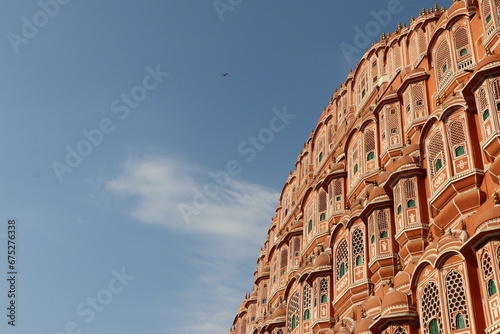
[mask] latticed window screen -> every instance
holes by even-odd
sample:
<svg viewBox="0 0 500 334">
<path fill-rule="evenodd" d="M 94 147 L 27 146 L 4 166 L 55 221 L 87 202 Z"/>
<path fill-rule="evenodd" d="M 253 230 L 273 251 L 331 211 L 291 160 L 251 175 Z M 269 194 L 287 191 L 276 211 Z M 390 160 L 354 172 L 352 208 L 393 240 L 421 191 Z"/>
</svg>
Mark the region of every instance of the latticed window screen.
<svg viewBox="0 0 500 334">
<path fill-rule="evenodd" d="M 446 163 L 444 148 L 442 136 L 441 132 L 437 132 L 430 141 L 428 149 L 429 149 L 429 161 L 431 172 L 431 177 L 435 177 L 437 172 L 437 165 L 436 167 L 437 162 L 436 161 L 438 158 L 441 159 L 441 167 L 445 165 Z"/>
<path fill-rule="evenodd" d="M 382 210 L 378 212 L 377 217 L 377 224 L 379 232 L 380 233 L 384 232 L 382 231 L 388 232 L 388 216 L 386 210 Z"/>
<path fill-rule="evenodd" d="M 326 193 L 322 190 L 319 195 L 319 199 L 318 208 L 319 213 L 323 212 L 327 210 L 327 197 Z"/>
<path fill-rule="evenodd" d="M 489 109 L 489 105 L 486 92 L 484 88 L 482 87 L 481 87 L 478 92 L 476 97 L 477 101 L 477 105 L 479 106 L 479 110 L 482 112 L 484 112 L 484 110 Z"/>
<path fill-rule="evenodd" d="M 413 103 L 413 107 L 416 111 L 418 116 L 416 117 L 419 117 L 423 115 L 422 111 L 425 110 L 426 106 L 425 100 L 425 96 L 423 83 L 417 83 L 419 84 L 414 84 L 412 87 Z"/>
<path fill-rule="evenodd" d="M 402 63 L 401 50 L 400 46 L 396 44 L 393 48 L 394 48 L 394 69 L 395 71 L 401 67 Z"/>
<path fill-rule="evenodd" d="M 275 333 L 278 334 L 284 334 L 283 330 L 281 329 L 280 329 Z"/>
<path fill-rule="evenodd" d="M 428 47 L 428 45 L 426 41 L 426 36 L 425 32 L 421 29 L 418 33 L 419 39 L 419 53 L 421 54 L 426 52 Z"/>
<path fill-rule="evenodd" d="M 359 265 L 363 263 L 364 253 L 364 238 L 363 231 L 359 228 L 358 228 L 353 232 L 352 237 L 352 248 L 353 266 Z"/>
<path fill-rule="evenodd" d="M 407 333 L 406 329 L 402 327 L 398 327 L 394 332 L 394 334 L 407 334 Z"/>
<path fill-rule="evenodd" d="M 283 269 L 287 268 L 288 264 L 288 249 L 283 249 L 281 252 L 281 269 Z"/>
<path fill-rule="evenodd" d="M 369 157 L 370 153 L 374 153 L 375 149 L 375 135 L 373 129 L 369 129 L 365 131 L 364 136 L 365 155 L 365 159 L 367 160 L 371 160 Z"/>
<path fill-rule="evenodd" d="M 392 108 L 389 113 L 389 121 L 388 123 L 389 127 L 389 131 L 391 135 L 397 134 L 400 133 L 399 124 L 399 115 L 396 111 L 396 109 Z"/>
<path fill-rule="evenodd" d="M 297 256 L 297 253 L 300 252 L 300 247 L 301 249 L 300 242 L 301 242 L 300 238 L 296 237 L 298 238 L 295 238 L 293 251 L 295 256 Z"/>
<path fill-rule="evenodd" d="M 454 119 L 449 123 L 448 128 L 448 135 L 451 151 L 455 156 L 455 157 L 459 156 L 458 153 L 461 155 L 465 153 L 466 143 L 466 137 L 464 119 L 458 118 L 459 119 Z M 463 149 L 457 151 L 460 146 Z"/>
<path fill-rule="evenodd" d="M 336 276 L 337 280 L 338 280 L 344 276 L 348 269 L 348 247 L 346 239 L 342 240 L 337 248 L 336 257 Z"/>
<path fill-rule="evenodd" d="M 409 179 L 404 182 L 405 198 L 407 200 L 412 199 L 416 197 L 415 184 L 414 179 Z"/>
<path fill-rule="evenodd" d="M 469 42 L 467 30 L 465 27 L 461 26 L 455 30 L 454 35 L 455 48 L 457 52 L 457 55 L 462 56 L 464 56 L 470 54 L 469 46 Z M 467 53 L 463 55 L 462 55 L 461 51 L 464 49 L 468 50 L 467 51 Z"/>
<path fill-rule="evenodd" d="M 401 199 L 401 189 L 399 185 L 399 183 L 394 189 L 394 194 L 396 211 L 394 211 L 398 214 L 402 213 L 400 207 L 402 202 Z"/>
<path fill-rule="evenodd" d="M 466 328 L 469 327 L 469 319 L 467 309 L 467 303 L 464 286 L 464 281 L 461 273 L 456 270 L 452 270 L 446 277 L 446 292 L 448 305 L 448 309 L 451 328 L 452 331 L 458 329 Z"/>
<path fill-rule="evenodd" d="M 494 278 L 492 263 L 490 255 L 486 252 L 483 256 L 481 263 L 483 272 L 483 275 L 484 281 L 486 285 L 488 294 L 490 297 L 495 294 L 496 294 L 497 290 L 496 284 Z"/>
<path fill-rule="evenodd" d="M 387 52 L 386 61 L 386 66 L 387 70 L 386 73 L 390 76 L 393 72 L 394 71 L 393 64 L 393 50 L 392 48 Z"/>
<path fill-rule="evenodd" d="M 371 61 L 372 67 L 371 71 L 372 77 L 373 78 L 377 78 L 378 74 L 378 63 L 376 59 L 376 58 Z"/>
<path fill-rule="evenodd" d="M 500 101 L 500 81 L 497 79 L 496 79 L 492 82 L 492 86 L 491 84 L 493 94 L 494 102 L 496 106 L 496 110 L 499 111 L 500 111 L 499 105 Z"/>
<path fill-rule="evenodd" d="M 420 299 L 421 305 L 421 318 L 423 322 L 423 334 L 430 334 L 430 322 L 434 319 L 441 316 L 441 309 L 438 285 L 434 282 L 430 282 L 424 287 L 422 295 Z M 438 320 L 439 333 L 443 333 L 442 323 Z"/>
<path fill-rule="evenodd" d="M 306 284 L 303 289 L 303 309 L 305 310 L 310 308 L 311 306 L 311 291 L 312 289 L 310 285 L 306 283 Z"/>
<path fill-rule="evenodd" d="M 410 62 L 412 63 L 416 61 L 418 54 L 418 48 L 417 39 L 418 37 L 416 33 L 413 33 L 411 36 L 409 48 L 410 54 Z"/>
<path fill-rule="evenodd" d="M 341 179 L 337 179 L 335 182 L 334 191 L 335 201 L 337 202 L 341 202 L 342 200 L 343 193 L 342 190 L 342 184 Z M 341 210 L 343 209 L 342 207 Z"/>
<path fill-rule="evenodd" d="M 491 18 L 491 9 L 490 5 L 489 0 L 483 0 L 481 5 L 481 9 L 484 22 L 488 25 L 493 21 Z"/>
<path fill-rule="evenodd" d="M 288 333 L 289 333 L 298 326 L 299 320 L 299 315 L 300 303 L 299 305 L 300 300 L 300 296 L 299 292 L 295 292 L 290 299 L 288 303 L 287 320 L 287 325 Z"/>
<path fill-rule="evenodd" d="M 326 278 L 322 278 L 320 282 L 320 293 L 321 303 L 324 303 L 328 301 L 328 281 Z"/>
<path fill-rule="evenodd" d="M 438 82 L 441 82 L 445 75 L 451 68 L 451 57 L 449 45 L 447 40 L 443 40 L 440 44 L 437 49 L 436 56 L 436 69 L 438 80 Z"/>
<path fill-rule="evenodd" d="M 374 231 L 375 229 L 374 224 L 374 220 L 373 215 L 371 215 L 368 220 L 368 232 L 370 236 L 370 238 L 374 235 Z"/>
</svg>

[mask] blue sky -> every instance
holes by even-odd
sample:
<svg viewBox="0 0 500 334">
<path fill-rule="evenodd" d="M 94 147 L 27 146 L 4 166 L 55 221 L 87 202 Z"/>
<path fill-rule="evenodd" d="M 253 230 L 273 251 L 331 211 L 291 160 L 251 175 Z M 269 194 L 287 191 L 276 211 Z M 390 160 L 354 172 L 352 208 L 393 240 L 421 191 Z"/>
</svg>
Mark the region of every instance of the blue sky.
<svg viewBox="0 0 500 334">
<path fill-rule="evenodd" d="M 211 1 L 163 0 L 130 1 L 64 0 L 21 1 L 3 0 L 0 15 L 0 98 L 1 106 L 0 143 L 3 156 L 0 177 L 0 276 L 7 277 L 6 252 L 7 219 L 17 219 L 16 327 L 7 325 L 7 279 L 0 279 L 1 333 L 149 333 L 153 334 L 226 333 L 245 293 L 251 291 L 255 262 L 277 203 L 279 193 L 304 143 L 331 95 L 362 55 L 356 51 L 346 57 L 340 46 L 363 50 L 372 46 L 356 33 L 368 22 L 388 33 L 433 2 L 399 1 L 267 1 L 231 0 Z"/>
</svg>

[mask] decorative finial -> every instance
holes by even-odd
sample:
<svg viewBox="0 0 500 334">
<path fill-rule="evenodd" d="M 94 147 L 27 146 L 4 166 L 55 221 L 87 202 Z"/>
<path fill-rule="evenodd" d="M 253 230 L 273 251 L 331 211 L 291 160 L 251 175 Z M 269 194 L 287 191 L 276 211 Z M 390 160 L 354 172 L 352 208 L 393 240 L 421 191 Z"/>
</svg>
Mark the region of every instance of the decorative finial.
<svg viewBox="0 0 500 334">
<path fill-rule="evenodd" d="M 397 260 L 397 267 L 398 271 L 402 271 L 403 269 L 403 267 L 401 263 L 401 259 L 399 257 Z"/>
<path fill-rule="evenodd" d="M 335 163 L 336 163 L 336 158 L 334 155 L 332 158 L 332 162 Z"/>
<path fill-rule="evenodd" d="M 401 30 L 402 29 L 402 25 L 401 22 L 398 22 L 398 30 Z"/>
<path fill-rule="evenodd" d="M 411 145 L 411 137 L 408 135 L 407 134 L 406 143 L 407 145 Z"/>
<path fill-rule="evenodd" d="M 461 225 L 461 229 L 465 231 L 467 230 L 467 226 L 465 221 L 463 220 L 462 219 Z"/>
<path fill-rule="evenodd" d="M 361 316 L 363 319 L 366 318 L 366 311 L 363 307 L 361 310 Z"/>
<path fill-rule="evenodd" d="M 388 278 L 390 279 L 387 281 L 387 284 L 390 288 L 394 288 L 394 284 L 392 278 Z"/>
<path fill-rule="evenodd" d="M 500 197 L 497 191 L 495 191 L 493 195 L 494 204 L 496 205 L 500 204 Z"/>
<path fill-rule="evenodd" d="M 441 8 L 441 12 L 445 12 L 446 10 L 446 9 L 443 5 Z"/>
<path fill-rule="evenodd" d="M 428 241 L 432 243 L 434 239 L 433 235 L 432 230 L 430 230 L 428 236 Z"/>
<path fill-rule="evenodd" d="M 357 319 L 357 315 L 355 311 L 356 310 L 353 310 L 352 315 L 352 319 L 356 321 Z"/>
<path fill-rule="evenodd" d="M 444 236 L 445 235 L 445 231 L 444 226 L 441 226 L 440 228 L 440 232 L 441 236 Z"/>
<path fill-rule="evenodd" d="M 441 100 L 439 96 L 436 98 L 436 106 L 440 106 L 441 104 Z"/>
<path fill-rule="evenodd" d="M 485 47 L 486 55 L 489 56 L 493 55 L 493 53 L 491 49 L 487 47 Z"/>
<path fill-rule="evenodd" d="M 438 12 L 439 11 L 439 7 L 437 3 L 435 3 L 434 8 L 434 12 Z"/>
<path fill-rule="evenodd" d="M 369 294 L 370 296 L 374 296 L 375 293 L 374 288 L 373 286 L 370 286 L 369 290 Z"/>
<path fill-rule="evenodd" d="M 347 210 L 350 210 L 350 205 L 348 201 L 345 206 L 346 211 Z"/>
</svg>

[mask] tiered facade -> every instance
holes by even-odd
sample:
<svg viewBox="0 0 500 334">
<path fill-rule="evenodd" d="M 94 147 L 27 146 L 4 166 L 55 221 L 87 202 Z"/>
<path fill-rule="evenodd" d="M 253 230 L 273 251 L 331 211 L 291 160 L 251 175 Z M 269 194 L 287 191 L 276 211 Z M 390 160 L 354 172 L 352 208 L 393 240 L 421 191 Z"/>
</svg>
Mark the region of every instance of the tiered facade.
<svg viewBox="0 0 500 334">
<path fill-rule="evenodd" d="M 230 334 L 377 333 L 383 334 L 500 333 L 500 198 L 497 192 L 500 188 L 500 71 L 500 0 L 458 0 L 447 9 L 436 7 L 422 10 L 420 16 L 391 34 L 386 34 L 367 51 L 354 70 L 331 98 L 298 158 L 295 171 L 290 174 L 283 188 L 277 209 L 258 259 L 253 288 L 239 307 Z"/>
</svg>

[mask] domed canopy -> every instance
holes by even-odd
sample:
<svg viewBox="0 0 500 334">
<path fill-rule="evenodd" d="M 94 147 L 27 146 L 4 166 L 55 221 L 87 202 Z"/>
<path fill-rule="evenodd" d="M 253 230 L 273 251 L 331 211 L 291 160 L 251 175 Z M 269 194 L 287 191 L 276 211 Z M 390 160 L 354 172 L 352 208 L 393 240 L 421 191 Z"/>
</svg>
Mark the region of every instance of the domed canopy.
<svg viewBox="0 0 500 334">
<path fill-rule="evenodd" d="M 373 320 L 371 319 L 364 319 L 360 321 L 356 327 L 354 334 L 371 333 L 370 328 L 371 324 L 373 324 Z"/>
<path fill-rule="evenodd" d="M 331 265 L 330 257 L 327 253 L 323 252 L 315 259 L 314 264 L 314 268 L 318 268 L 322 266 L 327 266 Z"/>
<path fill-rule="evenodd" d="M 393 288 L 391 288 L 384 298 L 383 302 L 382 303 L 382 310 L 386 310 L 386 309 L 391 307 L 396 306 L 408 305 L 408 298 L 407 294 L 404 293 L 397 290 Z"/>
</svg>

